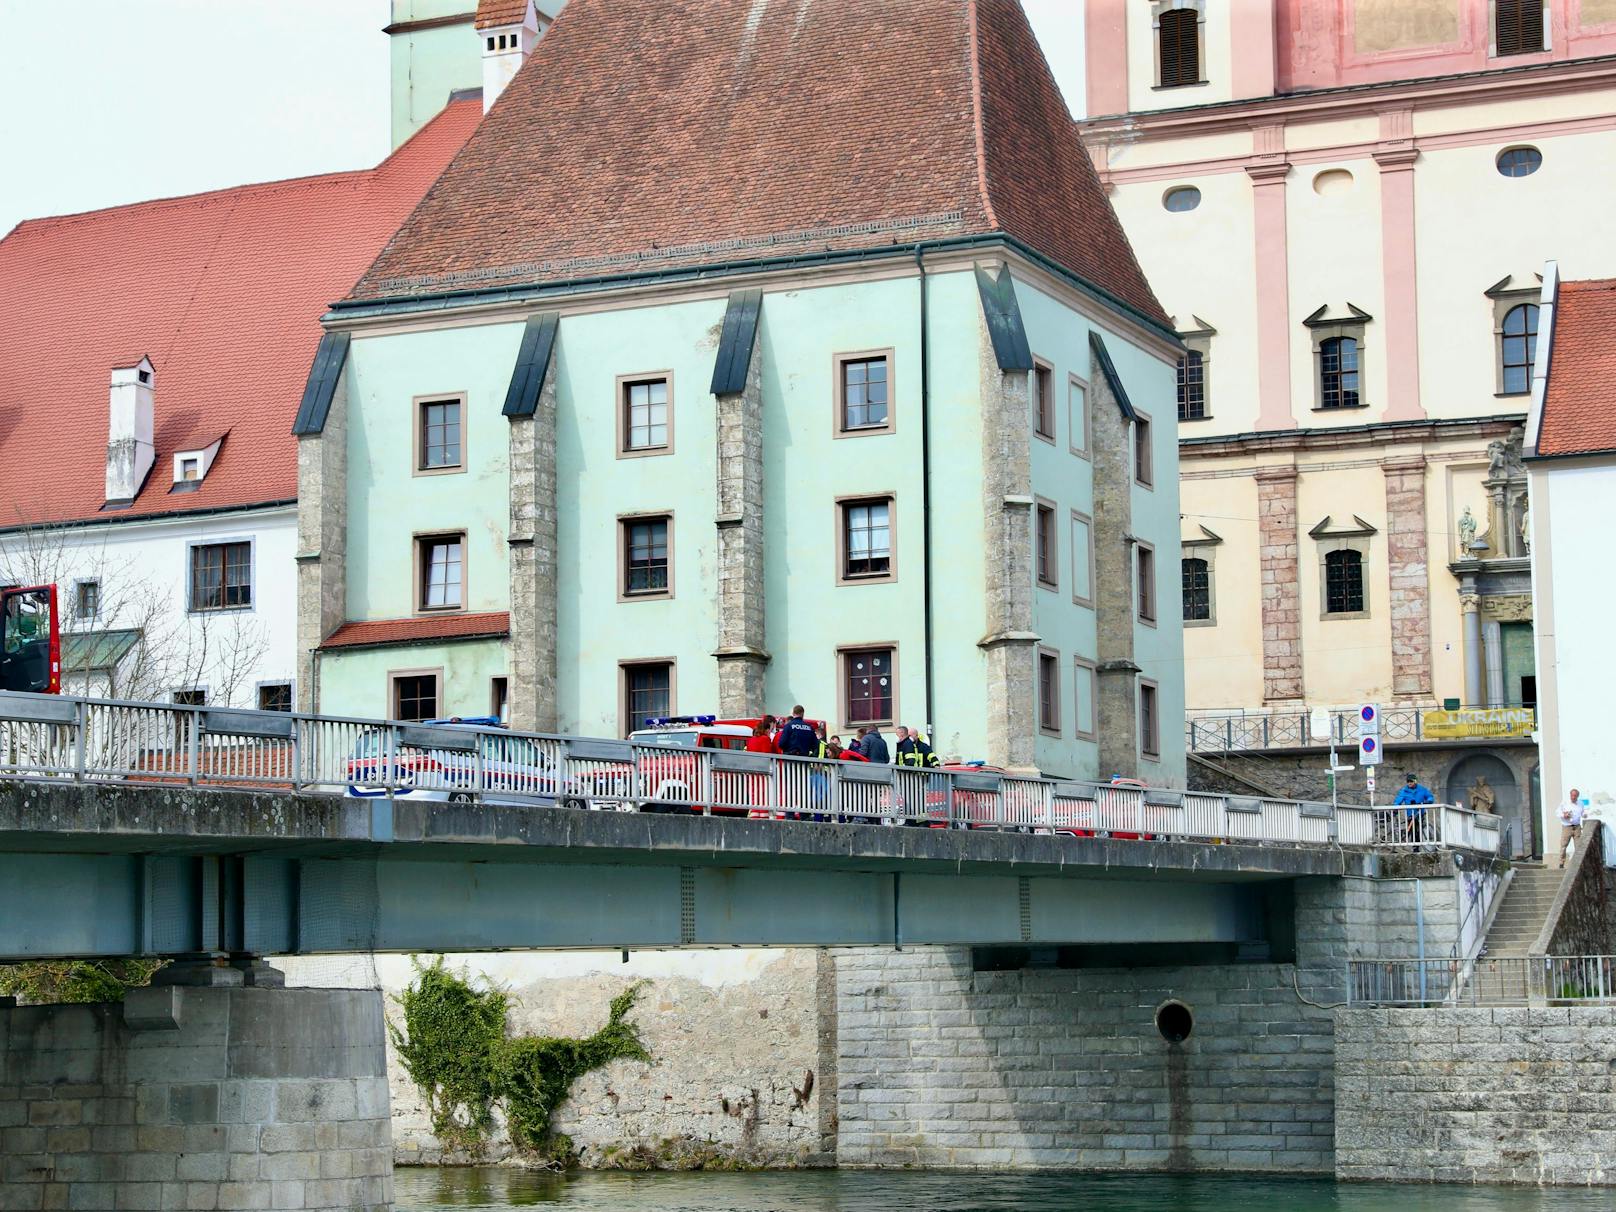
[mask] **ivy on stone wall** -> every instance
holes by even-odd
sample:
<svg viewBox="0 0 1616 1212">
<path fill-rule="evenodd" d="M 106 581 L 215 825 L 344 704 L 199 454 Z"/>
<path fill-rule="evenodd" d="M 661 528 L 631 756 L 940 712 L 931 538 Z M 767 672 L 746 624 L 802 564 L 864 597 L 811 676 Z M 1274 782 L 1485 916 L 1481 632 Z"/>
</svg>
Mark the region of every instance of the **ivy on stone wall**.
<svg viewBox="0 0 1616 1212">
<path fill-rule="evenodd" d="M 101 1003 L 121 1001 L 128 989 L 146 985 L 165 960 L 130 958 L 87 961 L 33 961 L 0 966 L 0 996 L 16 997 L 25 1004 Z"/>
<path fill-rule="evenodd" d="M 446 1145 L 477 1156 L 492 1131 L 496 1106 L 502 1109 L 514 1148 L 557 1165 L 571 1157 L 571 1141 L 551 1134 L 551 1118 L 578 1078 L 617 1059 L 653 1060 L 628 1014 L 636 1002 L 641 986 L 633 985 L 611 1001 L 608 1022 L 587 1038 L 506 1036 L 507 995 L 492 987 L 474 988 L 464 976 L 446 970 L 441 957 L 426 965 L 415 962 L 416 980 L 397 997 L 405 1025 L 387 1025 L 403 1066 L 426 1100 L 434 1134 Z"/>
</svg>

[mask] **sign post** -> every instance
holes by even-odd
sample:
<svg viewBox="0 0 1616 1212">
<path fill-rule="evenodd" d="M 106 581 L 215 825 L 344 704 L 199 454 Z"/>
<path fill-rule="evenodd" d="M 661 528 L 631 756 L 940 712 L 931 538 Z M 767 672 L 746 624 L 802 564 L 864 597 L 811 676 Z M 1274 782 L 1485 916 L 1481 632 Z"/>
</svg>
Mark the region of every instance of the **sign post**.
<svg viewBox="0 0 1616 1212">
<path fill-rule="evenodd" d="M 1378 707 L 1372 704 L 1364 704 L 1359 708 L 1358 715 L 1359 764 L 1366 769 L 1366 786 L 1370 807 L 1374 807 L 1374 796 L 1375 788 L 1374 769 L 1382 760 Z"/>
<path fill-rule="evenodd" d="M 1338 773 L 1334 734 L 1330 711 L 1325 708 L 1315 708 L 1310 712 L 1309 727 L 1311 739 L 1316 742 L 1329 741 L 1329 783 L 1331 791 L 1333 807 L 1339 807 Z"/>
</svg>

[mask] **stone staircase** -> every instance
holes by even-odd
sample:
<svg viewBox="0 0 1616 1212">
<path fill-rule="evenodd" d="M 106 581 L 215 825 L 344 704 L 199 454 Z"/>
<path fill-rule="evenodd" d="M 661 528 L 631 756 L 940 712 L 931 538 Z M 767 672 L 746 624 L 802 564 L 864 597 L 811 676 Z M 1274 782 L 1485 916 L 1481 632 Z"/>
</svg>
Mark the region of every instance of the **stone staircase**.
<svg viewBox="0 0 1616 1212">
<path fill-rule="evenodd" d="M 1542 930 L 1565 873 L 1556 867 L 1539 863 L 1515 863 L 1513 876 L 1485 938 L 1486 956 L 1490 959 L 1525 957 Z"/>
</svg>

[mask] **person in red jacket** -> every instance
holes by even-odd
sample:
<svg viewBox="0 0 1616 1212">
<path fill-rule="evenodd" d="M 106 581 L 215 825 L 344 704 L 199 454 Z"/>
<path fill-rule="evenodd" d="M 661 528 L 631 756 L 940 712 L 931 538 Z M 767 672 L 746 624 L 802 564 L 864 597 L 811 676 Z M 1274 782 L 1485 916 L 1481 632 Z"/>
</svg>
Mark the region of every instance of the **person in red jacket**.
<svg viewBox="0 0 1616 1212">
<path fill-rule="evenodd" d="M 746 751 L 769 754 L 779 754 L 781 751 L 773 736 L 775 717 L 766 714 L 754 727 L 752 734 L 746 742 Z"/>
</svg>

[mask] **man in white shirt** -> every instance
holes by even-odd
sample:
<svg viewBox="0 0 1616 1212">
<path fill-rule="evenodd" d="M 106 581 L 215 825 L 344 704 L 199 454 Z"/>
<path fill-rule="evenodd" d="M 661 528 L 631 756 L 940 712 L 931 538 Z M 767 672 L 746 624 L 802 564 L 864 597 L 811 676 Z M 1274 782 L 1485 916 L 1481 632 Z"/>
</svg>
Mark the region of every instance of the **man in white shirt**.
<svg viewBox="0 0 1616 1212">
<path fill-rule="evenodd" d="M 1571 788 L 1567 800 L 1560 805 L 1558 816 L 1561 826 L 1560 840 L 1558 847 L 1559 868 L 1564 869 L 1567 843 L 1580 843 L 1581 830 L 1584 818 L 1585 808 L 1580 798 L 1579 789 Z"/>
</svg>

